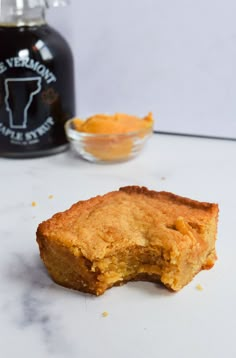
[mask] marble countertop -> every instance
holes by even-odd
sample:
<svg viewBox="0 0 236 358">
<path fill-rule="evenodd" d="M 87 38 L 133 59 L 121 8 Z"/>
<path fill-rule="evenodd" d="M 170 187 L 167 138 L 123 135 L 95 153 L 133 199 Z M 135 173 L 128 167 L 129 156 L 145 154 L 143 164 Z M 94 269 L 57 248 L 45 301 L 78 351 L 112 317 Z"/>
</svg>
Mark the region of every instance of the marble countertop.
<svg viewBox="0 0 236 358">
<path fill-rule="evenodd" d="M 52 358 L 56 357 L 87 358 L 97 357 L 110 358 L 134 357 L 138 358 L 175 357 L 188 358 L 206 357 L 211 358 L 236 358 L 235 334 L 236 330 L 236 262 L 235 258 L 236 246 L 235 231 L 236 195 L 236 146 L 235 142 L 162 135 L 154 135 L 141 155 L 132 161 L 110 165 L 92 164 L 74 157 L 70 152 L 45 158 L 25 160 L 0 159 L 1 174 L 0 179 L 0 273 L 1 277 L 0 296 L 0 357 L 5 358 L 21 357 L 30 358 Z M 109 290 L 102 296 L 96 297 L 60 287 L 51 281 L 41 263 L 35 238 L 35 232 L 38 224 L 56 212 L 67 209 L 74 202 L 113 190 L 126 185 L 143 185 L 155 190 L 167 190 L 199 200 L 218 202 L 220 206 L 220 216 L 217 249 L 219 259 L 212 270 L 201 272 L 190 284 L 176 295 L 152 283 L 136 282 Z M 195 288 L 199 283 L 203 288 L 202 292 Z M 101 316 L 104 311 L 110 314 L 106 317 Z M 33 200 L 38 205 L 32 206 Z"/>
</svg>

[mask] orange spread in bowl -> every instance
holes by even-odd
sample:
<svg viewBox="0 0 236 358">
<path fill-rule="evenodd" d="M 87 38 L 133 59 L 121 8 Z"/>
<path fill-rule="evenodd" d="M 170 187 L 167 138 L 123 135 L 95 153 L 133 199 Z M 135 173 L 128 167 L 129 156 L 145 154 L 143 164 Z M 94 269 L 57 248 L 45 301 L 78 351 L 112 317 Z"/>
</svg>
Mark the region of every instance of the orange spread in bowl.
<svg viewBox="0 0 236 358">
<path fill-rule="evenodd" d="M 81 132 L 99 134 L 121 134 L 138 131 L 144 129 L 153 127 L 153 118 L 152 113 L 150 113 L 142 119 L 138 117 L 130 115 L 118 113 L 117 114 L 111 115 L 100 114 L 92 116 L 85 121 L 78 119 L 74 119 L 73 123 L 74 123 L 76 129 Z"/>
<path fill-rule="evenodd" d="M 73 121 L 74 128 L 79 132 L 84 133 L 93 134 L 96 136 L 91 136 L 84 139 L 85 146 L 85 150 L 91 154 L 97 159 L 105 161 L 115 161 L 127 158 L 131 152 L 133 147 L 135 136 L 141 139 L 143 138 L 152 131 L 153 123 L 153 117 L 151 112 L 143 118 L 140 118 L 135 116 L 119 113 L 114 114 L 115 115 L 98 114 L 91 117 L 84 121 L 76 118 Z"/>
</svg>

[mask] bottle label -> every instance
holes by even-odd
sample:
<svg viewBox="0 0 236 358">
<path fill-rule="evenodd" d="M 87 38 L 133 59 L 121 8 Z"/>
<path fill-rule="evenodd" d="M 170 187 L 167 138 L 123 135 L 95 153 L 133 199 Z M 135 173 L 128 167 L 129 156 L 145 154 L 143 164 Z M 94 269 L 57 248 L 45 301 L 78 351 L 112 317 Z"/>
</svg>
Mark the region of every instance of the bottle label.
<svg viewBox="0 0 236 358">
<path fill-rule="evenodd" d="M 56 76 L 43 64 L 31 58 L 12 57 L 0 62 L 0 74 L 1 78 L 0 99 L 0 134 L 6 138 L 11 144 L 23 146 L 38 144 L 44 136 L 50 132 L 55 124 L 53 113 L 54 104 L 58 101 L 59 96 L 52 85 L 57 81 Z"/>
</svg>

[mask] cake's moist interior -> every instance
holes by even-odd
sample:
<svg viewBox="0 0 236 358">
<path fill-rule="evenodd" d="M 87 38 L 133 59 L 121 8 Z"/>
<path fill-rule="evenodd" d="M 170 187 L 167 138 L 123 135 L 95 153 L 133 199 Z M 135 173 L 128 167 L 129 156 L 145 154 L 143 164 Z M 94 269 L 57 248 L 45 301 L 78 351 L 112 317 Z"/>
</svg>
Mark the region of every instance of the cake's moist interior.
<svg viewBox="0 0 236 358">
<path fill-rule="evenodd" d="M 176 250 L 170 247 L 155 246 L 141 247 L 131 247 L 125 251 L 121 251 L 113 256 L 106 257 L 102 260 L 94 261 L 91 267 L 91 271 L 96 273 L 96 290 L 97 294 L 102 294 L 106 289 L 115 285 L 122 284 L 132 280 L 138 280 L 144 278 L 148 281 L 160 282 L 172 290 L 177 291 L 191 281 L 194 275 L 198 273 L 201 269 L 210 269 L 214 264 L 216 257 L 214 245 L 215 230 L 212 222 L 212 227 L 207 230 L 208 237 L 212 237 L 211 243 L 204 253 L 200 252 L 200 246 L 191 232 L 185 234 L 191 243 L 188 249 L 182 252 L 177 249 Z M 181 225 L 182 218 L 178 218 L 177 226 Z M 176 227 L 169 230 L 178 231 Z"/>
<path fill-rule="evenodd" d="M 178 237 L 186 243 L 188 241 L 188 247 L 181 251 L 181 245 L 173 245 L 173 240 L 169 245 L 161 246 L 164 240 L 161 237 L 152 244 L 150 240 L 148 245 L 131 246 L 106 257 L 92 261 L 84 257 L 80 249 L 75 246 L 69 249 L 61 246 L 50 240 L 45 246 L 44 255 L 43 259 L 50 273 L 54 280 L 62 285 L 98 295 L 102 294 L 107 289 L 115 285 L 120 285 L 131 280 L 139 280 L 144 278 L 148 281 L 160 282 L 172 290 L 177 291 L 191 281 L 194 275 L 198 273 L 201 269 L 206 269 L 211 268 L 214 264 L 216 257 L 214 245 L 215 237 L 215 225 L 214 220 L 209 224 L 204 233 L 201 233 L 201 240 L 195 238 L 199 235 L 196 231 L 200 228 L 194 228 L 185 222 L 183 218 L 179 217 L 173 227 L 166 228 L 168 236 Z M 207 242 L 204 238 L 205 234 L 208 238 Z M 43 239 L 40 244 L 43 245 Z"/>
</svg>

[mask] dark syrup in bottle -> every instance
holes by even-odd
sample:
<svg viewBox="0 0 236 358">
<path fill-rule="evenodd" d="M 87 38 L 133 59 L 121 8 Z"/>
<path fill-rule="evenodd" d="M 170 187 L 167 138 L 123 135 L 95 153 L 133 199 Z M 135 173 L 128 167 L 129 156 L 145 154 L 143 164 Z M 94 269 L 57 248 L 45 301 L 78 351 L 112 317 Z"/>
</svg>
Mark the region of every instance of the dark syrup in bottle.
<svg viewBox="0 0 236 358">
<path fill-rule="evenodd" d="M 0 26 L 0 152 L 0 156 L 17 157 L 32 157 L 52 154 L 65 150 L 68 145 L 65 134 L 64 127 L 66 120 L 74 116 L 75 112 L 74 87 L 73 58 L 69 46 L 60 34 L 45 23 L 27 26 Z"/>
</svg>

